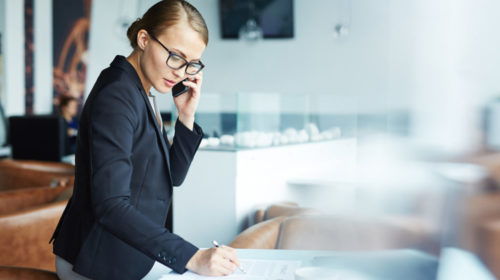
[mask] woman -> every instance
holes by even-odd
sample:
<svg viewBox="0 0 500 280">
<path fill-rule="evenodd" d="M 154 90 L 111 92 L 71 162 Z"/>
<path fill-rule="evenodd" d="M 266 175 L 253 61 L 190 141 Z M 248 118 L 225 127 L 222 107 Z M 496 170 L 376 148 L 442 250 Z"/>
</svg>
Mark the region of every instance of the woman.
<svg viewBox="0 0 500 280">
<path fill-rule="evenodd" d="M 99 76 L 86 102 L 81 114 L 76 151 L 76 171 L 74 192 L 54 233 L 54 252 L 56 256 L 56 269 L 60 279 L 139 279 L 145 276 L 156 260 L 182 274 L 187 269 L 203 275 L 217 276 L 230 274 L 240 265 L 234 249 L 228 247 L 200 249 L 167 230 L 164 226 L 172 194 L 172 185 L 181 185 L 202 137 L 202 130 L 194 121 L 194 115 L 199 102 L 203 63 L 199 61 L 208 41 L 208 32 L 203 18 L 195 8 L 183 0 L 164 0 L 154 5 L 139 19 L 130 26 L 127 34 L 134 51 L 126 58 L 119 56 Z M 177 83 L 183 81 L 186 77 L 190 80 L 183 82 L 190 90 L 174 99 L 179 116 L 175 126 L 175 136 L 171 146 L 168 142 L 154 98 L 150 93 L 151 86 L 161 93 L 167 93 Z"/>
<path fill-rule="evenodd" d="M 78 113 L 78 102 L 76 98 L 66 96 L 62 96 L 59 103 L 60 111 L 61 115 L 65 121 L 67 126 L 67 133 L 66 137 L 67 141 L 65 155 L 74 154 L 75 152 L 76 138 L 78 126 L 78 122 L 76 117 Z"/>
</svg>

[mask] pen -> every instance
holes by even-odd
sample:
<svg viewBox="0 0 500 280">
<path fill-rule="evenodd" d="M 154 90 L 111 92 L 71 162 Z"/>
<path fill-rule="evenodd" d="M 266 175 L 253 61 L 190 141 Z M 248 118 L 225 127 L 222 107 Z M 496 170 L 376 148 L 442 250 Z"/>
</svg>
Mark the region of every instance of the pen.
<svg viewBox="0 0 500 280">
<path fill-rule="evenodd" d="M 219 248 L 220 246 L 216 240 L 213 240 L 212 243 L 215 247 Z M 238 268 L 241 272 L 246 273 L 246 272 L 241 265 L 239 266 L 238 267 Z"/>
</svg>

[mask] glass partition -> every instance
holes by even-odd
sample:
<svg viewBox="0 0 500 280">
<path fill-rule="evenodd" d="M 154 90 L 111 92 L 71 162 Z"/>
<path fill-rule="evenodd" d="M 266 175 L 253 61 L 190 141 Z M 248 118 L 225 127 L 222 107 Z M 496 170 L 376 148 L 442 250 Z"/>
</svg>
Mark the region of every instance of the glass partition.
<svg viewBox="0 0 500 280">
<path fill-rule="evenodd" d="M 355 103 L 352 98 L 327 95 L 290 94 L 271 92 L 240 92 L 235 94 L 204 93 L 196 114 L 196 121 L 203 128 L 205 135 L 201 148 L 206 149 L 236 150 L 241 149 L 261 148 L 294 144 L 299 144 L 336 139 L 342 137 L 356 137 L 357 132 L 357 117 Z M 178 118 L 174 113 L 171 120 Z"/>
</svg>

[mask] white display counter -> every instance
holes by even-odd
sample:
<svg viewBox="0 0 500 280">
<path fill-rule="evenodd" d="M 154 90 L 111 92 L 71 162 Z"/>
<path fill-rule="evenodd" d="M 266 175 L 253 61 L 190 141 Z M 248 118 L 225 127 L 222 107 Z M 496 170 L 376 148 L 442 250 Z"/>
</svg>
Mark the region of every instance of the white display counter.
<svg viewBox="0 0 500 280">
<path fill-rule="evenodd" d="M 248 224 L 249 219 L 257 207 L 274 202 L 286 200 L 293 200 L 301 205 L 311 203 L 308 198 L 302 196 L 303 190 L 298 190 L 296 186 L 290 187 L 289 182 L 308 180 L 326 181 L 335 184 L 353 176 L 355 171 L 357 142 L 355 138 L 340 138 L 334 140 L 251 149 L 200 149 L 195 156 L 186 179 L 181 187 L 174 188 L 173 205 L 173 231 L 199 247 L 210 247 L 213 239 L 222 244 L 229 244 Z"/>
</svg>

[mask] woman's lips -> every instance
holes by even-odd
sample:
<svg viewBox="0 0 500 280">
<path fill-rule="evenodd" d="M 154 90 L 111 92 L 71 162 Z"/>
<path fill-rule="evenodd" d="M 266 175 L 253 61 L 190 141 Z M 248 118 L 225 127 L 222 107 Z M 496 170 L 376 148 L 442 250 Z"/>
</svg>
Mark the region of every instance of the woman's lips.
<svg viewBox="0 0 500 280">
<path fill-rule="evenodd" d="M 175 84 L 175 82 L 167 79 L 164 79 L 165 85 L 170 88 L 172 88 Z"/>
</svg>

